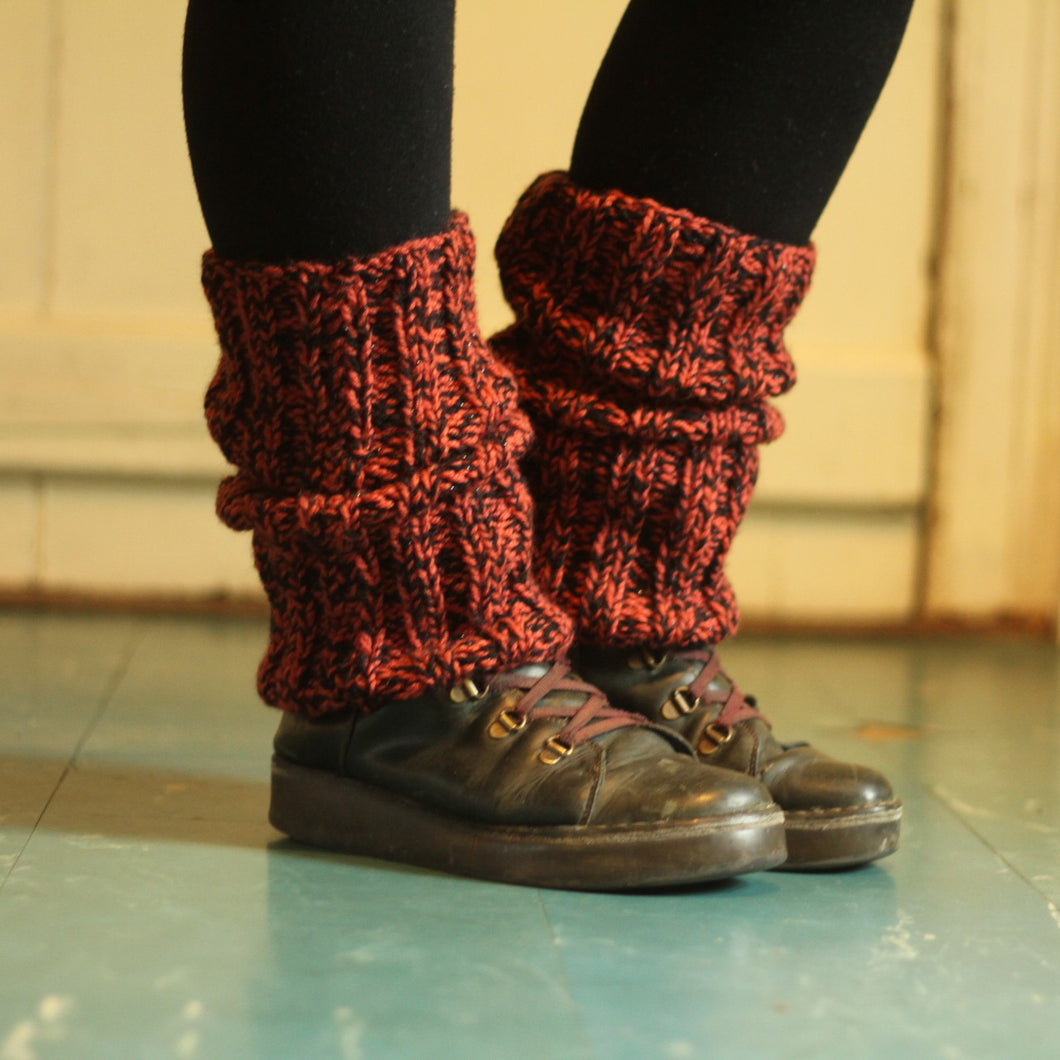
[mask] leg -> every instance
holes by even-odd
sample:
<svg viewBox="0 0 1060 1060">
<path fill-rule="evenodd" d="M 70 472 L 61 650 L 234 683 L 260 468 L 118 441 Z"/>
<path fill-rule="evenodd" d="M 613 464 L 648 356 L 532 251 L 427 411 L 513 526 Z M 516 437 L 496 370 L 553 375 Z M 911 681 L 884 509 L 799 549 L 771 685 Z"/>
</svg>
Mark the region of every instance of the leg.
<svg viewBox="0 0 1060 1060">
<path fill-rule="evenodd" d="M 517 323 L 493 340 L 496 351 L 514 368 L 539 438 L 528 469 L 538 506 L 537 574 L 575 620 L 578 669 L 621 705 L 673 726 L 696 746 L 702 760 L 761 776 L 786 812 L 791 863 L 806 867 L 866 861 L 890 852 L 897 843 L 899 804 L 880 775 L 832 762 L 808 749 L 788 752 L 770 736 L 768 724 L 720 670 L 711 647 L 735 629 L 737 613 L 723 563 L 757 478 L 758 446 L 779 436 L 783 422 L 768 401 L 791 387 L 795 372 L 781 335 L 810 282 L 814 249 L 780 241 L 807 239 L 876 98 L 908 14 L 908 0 L 873 5 L 890 30 L 865 34 L 863 8 L 836 0 L 707 0 L 661 4 L 634 0 L 593 90 L 574 153 L 575 180 L 551 173 L 525 194 L 498 243 L 498 260 Z"/>
<path fill-rule="evenodd" d="M 602 192 L 613 188 L 682 209 L 766 239 L 793 244 L 806 243 L 855 146 L 893 63 L 913 0 L 874 0 L 870 3 L 825 0 L 632 0 L 604 59 L 584 111 L 573 151 L 570 176 L 580 186 Z"/>
<path fill-rule="evenodd" d="M 453 4 L 441 0 L 269 2 L 194 0 L 189 11 L 185 69 L 189 145 L 208 227 L 217 245 L 204 258 L 204 283 L 220 337 L 221 360 L 205 402 L 210 431 L 237 472 L 220 486 L 217 510 L 226 524 L 253 532 L 255 558 L 271 605 L 270 641 L 258 675 L 262 698 L 285 711 L 275 742 L 270 820 L 288 835 L 323 846 L 513 882 L 585 888 L 631 887 L 713 878 L 775 864 L 783 855 L 783 821 L 764 788 L 752 779 L 703 769 L 673 740 L 615 708 L 562 665 L 572 636 L 569 619 L 543 593 L 531 571 L 531 502 L 517 463 L 530 438 L 511 377 L 492 357 L 477 331 L 472 290 L 473 244 L 465 217 L 447 212 Z"/>
<path fill-rule="evenodd" d="M 187 135 L 198 194 L 215 251 L 229 258 L 266 261 L 333 260 L 349 255 L 366 256 L 410 239 L 440 233 L 449 223 L 453 39 L 453 0 L 391 0 L 387 4 L 326 0 L 294 5 L 286 0 L 191 0 L 185 21 L 184 100 Z"/>
</svg>

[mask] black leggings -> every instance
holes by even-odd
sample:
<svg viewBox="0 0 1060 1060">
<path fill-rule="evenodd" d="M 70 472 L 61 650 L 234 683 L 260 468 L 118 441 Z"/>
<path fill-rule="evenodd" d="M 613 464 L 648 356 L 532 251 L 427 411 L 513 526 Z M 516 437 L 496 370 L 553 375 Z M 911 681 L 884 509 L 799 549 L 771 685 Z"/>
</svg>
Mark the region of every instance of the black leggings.
<svg viewBox="0 0 1060 1060">
<path fill-rule="evenodd" d="M 189 0 L 184 51 L 185 120 L 196 185 L 213 246 L 224 257 L 267 261 L 324 260 L 367 254 L 444 228 L 449 216 L 454 0 Z M 631 0 L 595 80 L 575 141 L 570 174 L 582 186 L 649 197 L 764 237 L 791 243 L 806 243 L 851 154 L 891 67 L 913 0 Z"/>
</svg>

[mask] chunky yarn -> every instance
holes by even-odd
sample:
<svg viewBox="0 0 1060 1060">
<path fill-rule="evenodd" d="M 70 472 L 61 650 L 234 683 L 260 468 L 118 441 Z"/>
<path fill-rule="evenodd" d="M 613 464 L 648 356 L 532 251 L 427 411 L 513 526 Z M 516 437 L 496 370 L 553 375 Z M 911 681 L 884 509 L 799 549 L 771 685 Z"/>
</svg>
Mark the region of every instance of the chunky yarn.
<svg viewBox="0 0 1060 1060">
<path fill-rule="evenodd" d="M 751 494 L 758 470 L 757 446 L 780 435 L 783 420 L 767 400 L 790 389 L 796 375 L 781 335 L 807 289 L 814 259 L 813 247 L 786 246 L 747 235 L 690 214 L 616 192 L 597 193 L 578 188 L 562 173 L 544 175 L 525 193 L 501 234 L 496 250 L 505 292 L 516 322 L 492 340 L 494 350 L 514 371 L 537 438 L 527 468 L 537 511 L 536 571 L 540 582 L 575 620 L 577 639 L 591 644 L 683 646 L 717 642 L 735 628 L 738 611 L 722 565 Z"/>
<path fill-rule="evenodd" d="M 204 286 L 220 336 L 221 360 L 205 400 L 209 430 L 237 472 L 221 484 L 218 514 L 232 529 L 253 531 L 255 560 L 271 605 L 270 641 L 259 671 L 259 691 L 268 704 L 312 715 L 348 708 L 367 710 L 385 700 L 417 695 L 429 687 L 564 656 L 570 641 L 570 622 L 541 592 L 531 572 L 532 504 L 517 464 L 531 437 L 510 374 L 493 360 L 477 329 L 472 282 L 474 246 L 465 218 L 458 214 L 449 230 L 367 258 L 326 263 L 248 264 L 204 256 Z"/>
</svg>

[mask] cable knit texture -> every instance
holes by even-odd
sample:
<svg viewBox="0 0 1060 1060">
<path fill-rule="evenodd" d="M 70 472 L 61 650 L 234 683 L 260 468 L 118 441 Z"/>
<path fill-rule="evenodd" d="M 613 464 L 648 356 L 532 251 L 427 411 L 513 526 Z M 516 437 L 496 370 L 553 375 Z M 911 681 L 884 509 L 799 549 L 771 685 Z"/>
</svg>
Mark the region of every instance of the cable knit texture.
<svg viewBox="0 0 1060 1060">
<path fill-rule="evenodd" d="M 314 716 L 352 706 L 362 710 L 476 674 L 562 657 L 570 644 L 570 621 L 540 591 L 531 572 L 531 502 L 517 463 L 530 441 L 529 424 L 517 408 L 514 380 L 492 357 L 477 331 L 472 282 L 474 247 L 465 219 L 457 214 L 450 230 L 361 260 L 263 265 L 224 261 L 211 252 L 204 257 L 204 285 L 220 337 L 221 359 L 205 401 L 210 432 L 238 473 L 221 483 L 218 514 L 233 529 L 253 531 L 255 560 L 271 605 L 271 637 L 259 673 L 259 691 L 268 704 Z"/>
<path fill-rule="evenodd" d="M 536 570 L 542 584 L 576 621 L 576 637 L 587 644 L 682 646 L 716 642 L 736 628 L 737 610 L 722 564 L 750 497 L 758 469 L 757 445 L 778 437 L 784 423 L 767 399 L 789 390 L 796 375 L 781 335 L 809 285 L 814 248 L 779 245 L 647 200 L 580 189 L 558 172 L 540 178 L 522 197 L 496 245 L 503 285 L 517 322 L 491 340 L 495 351 L 515 372 L 538 441 L 526 466 L 537 508 Z"/>
</svg>

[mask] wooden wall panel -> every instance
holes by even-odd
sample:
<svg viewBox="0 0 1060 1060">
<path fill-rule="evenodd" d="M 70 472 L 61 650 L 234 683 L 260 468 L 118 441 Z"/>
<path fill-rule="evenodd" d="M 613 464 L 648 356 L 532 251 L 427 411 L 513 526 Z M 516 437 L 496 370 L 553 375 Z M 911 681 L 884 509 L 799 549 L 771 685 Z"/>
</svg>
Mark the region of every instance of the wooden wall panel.
<svg viewBox="0 0 1060 1060">
<path fill-rule="evenodd" d="M 11 0 L 0 11 L 0 87 L 26 85 L 21 95 L 0 94 L 0 130 L 9 131 L 17 162 L 0 162 L 0 219 L 25 261 L 0 273 L 0 468 L 20 497 L 32 499 L 36 575 L 43 585 L 106 591 L 208 592 L 251 586 L 244 541 L 212 524 L 212 490 L 224 466 L 201 426 L 201 398 L 217 353 L 198 283 L 198 261 L 207 241 L 194 196 L 180 116 L 179 73 L 183 0 Z M 784 405 L 789 433 L 766 454 L 759 499 L 733 564 L 749 610 L 769 616 L 904 616 L 915 596 L 931 376 L 924 340 L 935 167 L 940 0 L 918 0 L 908 39 L 885 95 L 816 236 L 822 256 L 813 291 L 790 337 L 802 379 Z M 492 272 L 492 241 L 516 195 L 539 170 L 565 165 L 580 106 L 625 0 L 517 5 L 461 0 L 458 19 L 454 199 L 472 215 L 479 238 L 481 317 L 487 332 L 508 318 Z M 0 565 L 0 583 L 26 567 Z"/>
<path fill-rule="evenodd" d="M 985 616 L 1004 613 L 1053 617 L 1060 606 L 1060 6 L 1050 0 L 966 0 L 956 5 L 953 43 L 951 157 L 947 190 L 948 214 L 940 304 L 940 421 L 927 605 L 931 613 Z"/>
<path fill-rule="evenodd" d="M 51 3 L 40 0 L 6 0 L 0 6 L 0 145 L 0 297 L 0 314 L 39 314 L 46 302 L 48 282 L 48 257 L 51 234 L 49 210 L 52 184 L 52 129 L 54 53 L 55 42 Z"/>
</svg>

